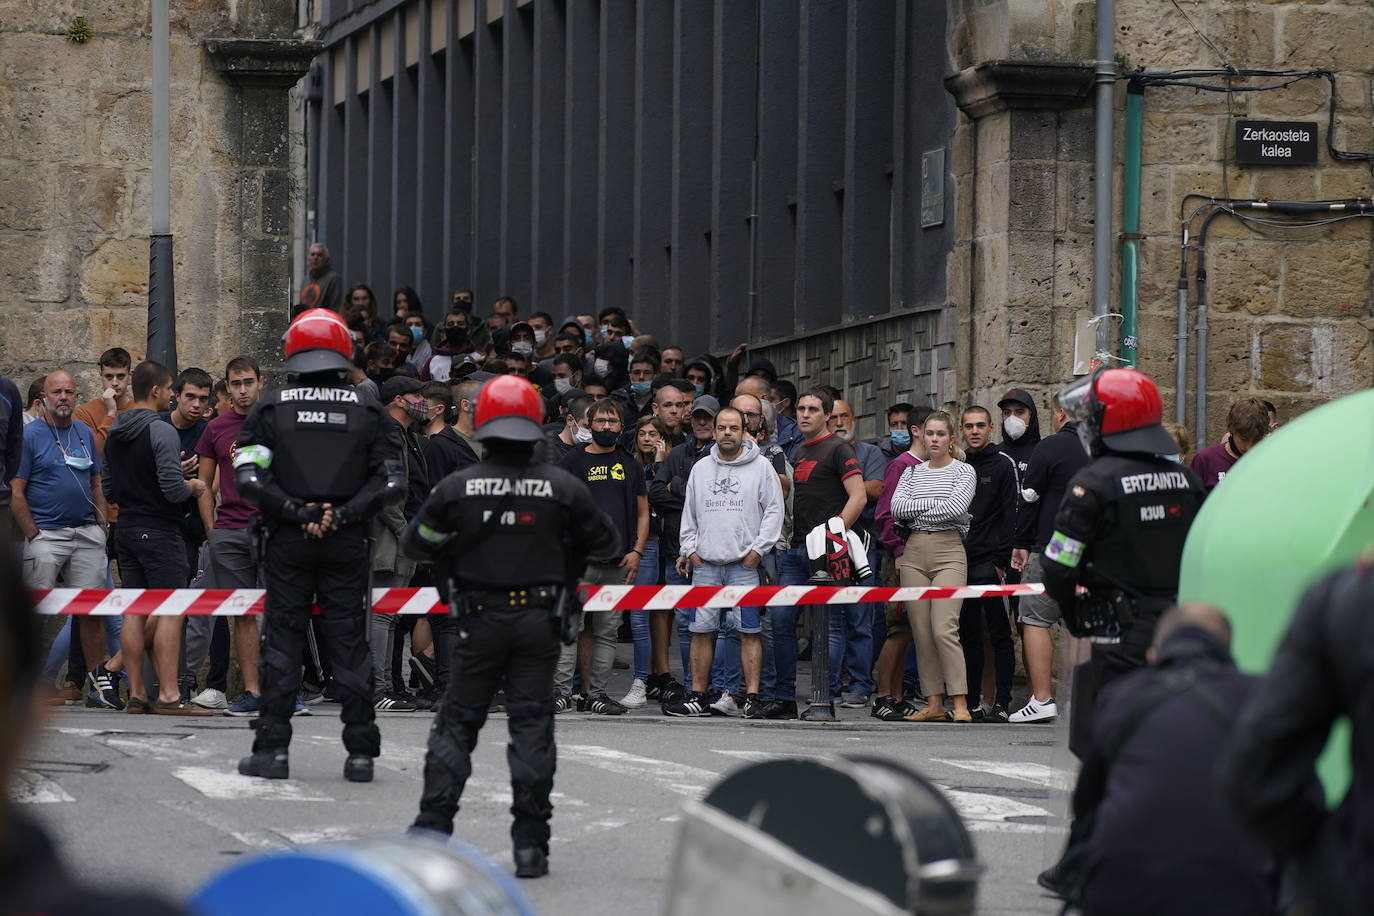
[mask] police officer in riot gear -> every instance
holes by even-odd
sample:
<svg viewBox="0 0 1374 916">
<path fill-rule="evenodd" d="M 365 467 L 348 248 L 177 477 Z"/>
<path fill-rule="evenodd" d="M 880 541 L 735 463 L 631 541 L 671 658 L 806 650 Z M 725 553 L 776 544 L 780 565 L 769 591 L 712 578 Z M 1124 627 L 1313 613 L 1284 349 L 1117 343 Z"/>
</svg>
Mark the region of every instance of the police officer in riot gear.
<svg viewBox="0 0 1374 916">
<path fill-rule="evenodd" d="M 374 759 L 380 752 L 380 734 L 374 723 L 372 670 L 366 637 L 368 548 L 367 523 L 386 503 L 403 497 L 396 439 L 382 422 L 382 408 L 346 384 L 353 344 L 347 327 L 338 314 L 324 308 L 305 311 L 292 322 L 285 339 L 285 368 L 295 379 L 289 387 L 266 394 L 248 417 L 239 433 L 234 464 L 239 492 L 263 508 L 270 546 L 265 552 L 266 616 L 262 656 L 262 707 L 251 755 L 239 761 L 240 774 L 270 778 L 287 778 L 290 721 L 301 678 L 300 661 L 313 604 L 317 604 L 342 703 L 343 739 L 348 755 L 343 774 L 352 782 L 371 781 Z"/>
<path fill-rule="evenodd" d="M 1086 637 L 1094 644 L 1086 684 L 1074 683 L 1076 702 L 1069 747 L 1081 758 L 1089 757 L 1096 693 L 1111 681 L 1144 665 L 1159 616 L 1176 602 L 1182 555 L 1188 531 L 1205 495 L 1200 477 L 1176 460 L 1177 446 L 1161 425 L 1163 409 L 1157 386 L 1145 374 L 1130 368 L 1100 369 L 1058 394 L 1057 404 L 1077 426 L 1076 430 L 1092 461 L 1071 478 L 1055 518 L 1053 533 L 1043 552 L 1043 581 L 1047 592 L 1062 608 L 1064 624 L 1074 636 Z M 1082 849 L 1090 825 L 1083 820 L 1074 821 L 1064 857 L 1038 876 L 1039 885 L 1066 899 L 1080 875 L 1078 849 Z"/>
<path fill-rule="evenodd" d="M 610 519 L 595 506 L 584 484 L 561 468 L 533 460 L 535 446 L 542 438 L 543 403 L 533 386 L 523 378 L 505 374 L 484 384 L 475 405 L 475 437 L 487 447 L 486 460 L 452 473 L 434 488 L 402 539 L 402 549 L 415 558 L 435 561 L 435 578 L 459 616 L 459 631 L 451 676 L 430 734 L 420 809 L 413 826 L 449 833 L 471 765 L 470 756 L 494 695 L 504 676 L 509 735 L 508 755 L 513 792 L 513 842 L 517 876 L 533 878 L 547 874 L 553 778 L 555 768 L 553 678 L 560 651 L 557 612 L 566 582 L 580 575 L 585 558 L 619 557 L 620 538 Z M 584 555 L 572 557 L 568 544 L 575 544 Z"/>
<path fill-rule="evenodd" d="M 1162 403 L 1158 390 L 1149 377 L 1133 368 L 1102 369 L 1059 394 L 1058 404 L 1077 425 L 1078 434 L 1093 461 L 1073 477 L 1056 516 L 1053 535 L 1044 552 L 1044 581 L 1047 593 L 1059 603 L 1071 633 L 1094 641 L 1092 669 L 1097 688 L 1144 663 L 1158 616 L 1176 601 L 1182 554 L 1188 530 L 1205 494 L 1199 477 L 1174 459 L 1178 447 L 1161 425 Z M 1076 586 L 1086 587 L 1087 595 L 1076 595 Z"/>
</svg>

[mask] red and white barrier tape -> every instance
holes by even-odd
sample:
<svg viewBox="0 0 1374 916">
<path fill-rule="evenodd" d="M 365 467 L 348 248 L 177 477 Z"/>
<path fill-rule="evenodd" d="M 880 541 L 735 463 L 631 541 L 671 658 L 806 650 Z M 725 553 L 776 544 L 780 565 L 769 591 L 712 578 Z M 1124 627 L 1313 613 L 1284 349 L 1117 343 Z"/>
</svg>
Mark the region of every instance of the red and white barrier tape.
<svg viewBox="0 0 1374 916">
<path fill-rule="evenodd" d="M 955 586 L 951 587 L 855 587 L 807 586 L 582 586 L 584 610 L 599 611 L 709 607 L 780 606 L 947 599 L 1043 594 L 1043 584 Z M 264 591 L 260 589 L 58 589 L 33 591 L 39 614 L 108 616 L 129 614 L 157 616 L 211 615 L 216 616 L 237 616 L 263 613 Z M 373 613 L 414 615 L 447 612 L 435 588 L 380 588 L 373 591 Z"/>
</svg>

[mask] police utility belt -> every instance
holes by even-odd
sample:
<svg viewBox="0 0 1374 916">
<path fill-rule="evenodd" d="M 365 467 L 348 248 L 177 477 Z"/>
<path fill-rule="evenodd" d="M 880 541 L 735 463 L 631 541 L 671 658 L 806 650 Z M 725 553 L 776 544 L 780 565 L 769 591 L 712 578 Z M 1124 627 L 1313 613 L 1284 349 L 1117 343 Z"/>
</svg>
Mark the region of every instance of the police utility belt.
<svg viewBox="0 0 1374 916">
<path fill-rule="evenodd" d="M 458 610 L 466 616 L 496 611 L 535 608 L 550 609 L 556 604 L 563 590 L 561 586 L 549 585 L 488 590 L 458 589 L 453 592 L 457 597 Z"/>
<path fill-rule="evenodd" d="M 1087 639 L 1092 643 L 1110 645 L 1120 643 L 1122 634 L 1142 615 L 1157 615 L 1174 603 L 1166 598 L 1133 596 L 1118 588 L 1106 586 L 1094 589 L 1088 594 L 1079 594 L 1070 613 L 1064 614 L 1064 623 L 1073 636 Z"/>
</svg>

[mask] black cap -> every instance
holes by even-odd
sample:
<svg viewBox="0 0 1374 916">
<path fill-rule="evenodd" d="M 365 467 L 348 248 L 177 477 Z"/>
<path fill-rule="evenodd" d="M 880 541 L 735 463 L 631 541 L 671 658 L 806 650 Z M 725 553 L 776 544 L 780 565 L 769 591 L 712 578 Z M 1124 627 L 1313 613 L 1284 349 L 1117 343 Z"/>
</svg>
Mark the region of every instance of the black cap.
<svg viewBox="0 0 1374 916">
<path fill-rule="evenodd" d="M 1005 403 L 1018 403 L 1033 410 L 1036 408 L 1035 402 L 1033 396 L 1024 389 L 1014 388 L 1007 391 L 1005 395 L 997 402 L 997 407 L 1002 408 Z"/>
<path fill-rule="evenodd" d="M 390 404 L 396 397 L 411 393 L 419 392 L 423 386 L 417 379 L 406 376 L 392 376 L 381 386 L 379 399 L 383 405 Z"/>
<path fill-rule="evenodd" d="M 765 357 L 758 357 L 751 360 L 745 376 L 761 375 L 765 376 L 770 382 L 776 381 L 777 377 L 777 373 L 773 363 Z"/>
<path fill-rule="evenodd" d="M 708 395 L 702 395 L 695 399 L 692 406 L 691 413 L 704 412 L 714 418 L 720 410 L 719 402 L 714 396 Z"/>
</svg>

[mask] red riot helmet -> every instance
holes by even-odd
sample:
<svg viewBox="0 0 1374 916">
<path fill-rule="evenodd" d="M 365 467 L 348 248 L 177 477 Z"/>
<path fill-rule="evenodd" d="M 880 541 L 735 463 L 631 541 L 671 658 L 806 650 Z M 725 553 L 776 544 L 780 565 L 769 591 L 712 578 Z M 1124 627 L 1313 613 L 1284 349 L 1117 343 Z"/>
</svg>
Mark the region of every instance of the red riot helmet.
<svg viewBox="0 0 1374 916">
<path fill-rule="evenodd" d="M 352 359 L 354 342 L 346 323 L 338 313 L 326 308 L 317 308 L 303 311 L 291 322 L 284 339 L 285 367 L 288 372 L 302 374 L 330 371 L 349 371 L 353 368 Z"/>
<path fill-rule="evenodd" d="M 1146 454 L 1164 456 L 1176 454 L 1179 450 L 1173 439 L 1162 426 L 1163 404 L 1157 387 L 1147 375 L 1133 368 L 1104 368 L 1060 392 L 1056 400 L 1068 417 L 1078 423 L 1078 434 L 1090 456 L 1097 456 L 1105 452 Z"/>
<path fill-rule="evenodd" d="M 533 385 L 525 378 L 515 375 L 500 375 L 485 383 L 479 392 L 474 410 L 475 438 L 482 442 L 491 439 L 533 443 L 543 438 L 542 422 L 544 415 L 542 400 Z"/>
</svg>

